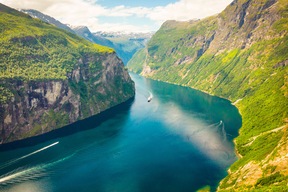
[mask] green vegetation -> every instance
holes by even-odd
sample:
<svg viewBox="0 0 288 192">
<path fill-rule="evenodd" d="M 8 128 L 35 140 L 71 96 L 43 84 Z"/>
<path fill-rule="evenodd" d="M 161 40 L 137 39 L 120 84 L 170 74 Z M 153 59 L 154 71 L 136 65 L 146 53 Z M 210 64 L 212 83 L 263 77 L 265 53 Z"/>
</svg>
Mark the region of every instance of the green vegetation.
<svg viewBox="0 0 288 192">
<path fill-rule="evenodd" d="M 136 52 L 144 47 L 145 41 L 142 39 L 133 39 L 126 37 L 115 37 L 111 38 L 107 37 L 107 39 L 111 41 L 113 44 L 112 48 L 113 47 L 125 65 L 127 64 Z"/>
<path fill-rule="evenodd" d="M 4 79 L 15 78 L 25 80 L 63 79 L 67 79 L 66 74 L 72 71 L 79 58 L 86 53 L 99 53 L 112 52 L 111 49 L 94 44 L 91 44 L 75 36 L 72 38 L 73 35 L 57 29 L 45 23 L 40 23 L 43 25 L 45 33 L 39 29 L 39 26 L 35 27 L 35 31 L 32 26 L 30 31 L 27 29 L 26 25 L 33 26 L 34 22 L 38 24 L 41 22 L 37 20 L 27 19 L 30 23 L 19 22 L 18 29 L 5 30 L 1 39 L 0 40 L 1 44 L 0 53 L 1 57 L 0 64 L 1 65 L 0 78 Z M 0 23 L 5 25 L 4 21 L 9 22 L 6 18 L 6 15 L 0 12 L 0 19 L 4 19 Z M 8 15 L 9 19 L 13 19 L 13 17 Z M 23 30 L 26 33 L 22 34 Z"/>
<path fill-rule="evenodd" d="M 146 58 L 146 56 L 145 49 L 140 49 L 142 50 L 137 51 L 133 56 L 131 60 L 130 60 L 127 65 L 129 69 L 131 65 L 132 66 L 131 71 L 133 71 L 135 73 L 141 73 L 141 72 L 143 68 L 143 62 L 145 62 Z"/>
<path fill-rule="evenodd" d="M 210 192 L 211 190 L 210 186 L 206 186 L 202 188 L 198 190 L 196 191 L 198 192 Z"/>
<path fill-rule="evenodd" d="M 13 93 L 7 88 L 2 85 L 0 85 L 0 94 L 1 92 L 0 97 L 0 103 L 5 103 L 9 101 L 13 96 Z"/>
<path fill-rule="evenodd" d="M 60 29 L 5 6 L 0 4 L 0 93 L 0 128 L 2 131 L 0 135 L 0 142 L 5 143 L 45 133 L 54 129 L 59 128 L 79 120 L 95 115 L 130 98 L 134 95 L 134 85 L 122 63 L 117 57 L 113 49 L 92 43 L 73 34 Z"/>
<path fill-rule="evenodd" d="M 4 88 L 5 82 L 10 79 L 27 81 L 58 80 L 63 80 L 67 79 L 67 74 L 73 70 L 77 64 L 79 59 L 85 55 L 97 55 L 114 52 L 112 49 L 95 44 L 90 43 L 86 40 L 82 39 L 75 35 L 54 27 L 37 19 L 33 19 L 29 16 L 0 4 L 0 45 L 0 79 L 1 83 L 0 102 L 3 103 L 10 99 L 12 94 L 9 94 L 9 90 Z M 92 63 L 90 66 L 91 70 L 97 70 L 97 66 Z"/>
<path fill-rule="evenodd" d="M 56 112 L 52 109 L 51 109 L 47 112 L 49 113 L 44 114 L 40 122 L 34 122 L 30 131 L 26 133 L 22 136 L 23 138 L 30 137 L 41 134 L 48 131 L 49 128 L 53 128 L 54 129 L 58 127 L 62 127 L 68 124 L 69 124 L 69 114 L 62 111 L 58 112 Z"/>
<path fill-rule="evenodd" d="M 235 171 L 247 163 L 251 161 L 251 160 L 260 162 L 262 160 L 269 154 L 273 151 L 279 142 L 283 135 L 283 132 L 275 132 L 277 133 L 272 133 L 263 135 L 258 137 L 252 144 L 241 148 L 238 147 L 239 152 L 246 158 L 242 158 L 232 165 L 230 169 L 233 171 Z"/>
<path fill-rule="evenodd" d="M 239 135 L 236 139 L 236 146 L 238 152 L 242 157 L 229 168 L 231 172 L 221 185 L 221 190 L 225 191 L 225 189 L 233 186 L 238 178 L 246 177 L 240 170 L 247 164 L 252 162 L 260 167 L 265 172 L 266 166 L 270 166 L 269 162 L 278 157 L 280 148 L 286 138 L 284 134 L 288 116 L 288 68 L 286 63 L 288 59 L 288 37 L 287 32 L 288 2 L 283 0 L 276 1 L 264 0 L 253 0 L 248 3 L 247 9 L 249 13 L 241 25 L 241 18 L 237 21 L 242 5 L 249 1 L 239 1 L 229 6 L 219 15 L 191 23 L 170 21 L 163 24 L 159 31 L 153 36 L 145 51 L 138 52 L 145 55 L 135 56 L 128 67 L 131 71 L 141 72 L 144 66 L 151 69 L 151 73 L 147 72 L 142 73 L 148 77 L 159 80 L 194 88 L 229 99 L 233 102 L 238 101 L 236 105 L 241 113 L 243 120 Z M 278 183 L 277 179 L 272 179 L 271 183 L 263 184 L 266 180 L 264 179 L 250 185 L 237 186 L 239 191 L 246 190 L 250 188 L 257 191 L 263 191 L 287 189 L 287 173 L 280 169 L 279 176 L 273 171 L 265 173 L 264 178 L 280 177 L 284 180 Z M 249 176 L 253 178 L 253 173 Z M 275 6 L 269 9 L 271 5 Z M 142 69 L 139 68 L 142 63 Z"/>
<path fill-rule="evenodd" d="M 287 178 L 288 177 L 281 174 L 278 172 L 275 173 L 267 177 L 263 177 L 259 179 L 258 180 L 256 184 L 257 188 L 259 186 L 268 186 L 272 184 L 277 182 L 278 183 L 284 181 L 286 181 Z"/>
</svg>

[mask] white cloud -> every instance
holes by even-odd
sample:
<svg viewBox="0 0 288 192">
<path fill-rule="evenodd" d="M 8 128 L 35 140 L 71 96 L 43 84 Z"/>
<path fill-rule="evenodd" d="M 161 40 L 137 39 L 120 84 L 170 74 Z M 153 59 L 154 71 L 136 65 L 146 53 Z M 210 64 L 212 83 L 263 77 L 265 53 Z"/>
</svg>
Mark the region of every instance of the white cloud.
<svg viewBox="0 0 288 192">
<path fill-rule="evenodd" d="M 113 8 L 109 10 L 109 15 L 105 15 L 108 16 L 120 17 L 127 16 L 125 17 L 132 16 L 144 17 L 146 16 L 152 11 L 154 10 L 152 9 L 151 9 L 143 7 L 128 7 L 121 5 L 123 6 L 118 6 Z"/>
<path fill-rule="evenodd" d="M 105 21 L 100 22 L 98 18 L 102 16 L 107 17 L 121 18 L 126 17 L 146 18 L 151 20 L 159 26 L 163 22 L 166 20 L 190 20 L 196 18 L 203 18 L 218 13 L 224 9 L 232 0 L 179 0 L 178 2 L 169 4 L 165 6 L 160 6 L 152 8 L 142 7 L 129 7 L 129 5 L 123 5 L 111 8 L 103 7 L 91 0 L 47 0 L 43 1 L 39 0 L 0 0 L 1 3 L 14 8 L 35 9 L 53 17 L 61 21 L 61 22 L 73 25 L 87 25 L 92 31 L 99 30 L 107 30 L 132 31 L 155 30 L 148 26 L 149 25 L 144 26 L 121 23 L 121 19 L 114 23 L 105 23 Z"/>
<path fill-rule="evenodd" d="M 90 28 L 92 32 L 93 31 L 103 31 L 103 29 L 106 29 L 106 31 L 115 32 L 119 31 L 134 32 L 149 32 L 151 31 L 151 27 L 148 25 L 140 26 L 127 24 L 117 23 L 106 23 L 104 24 Z M 124 29 L 126 30 L 123 30 Z"/>
<path fill-rule="evenodd" d="M 218 1 L 212 0 L 181 0 L 177 2 L 172 4 L 168 4 L 167 6 L 163 7 L 157 7 L 153 9 L 153 11 L 147 16 L 153 20 L 163 21 L 168 20 L 181 20 L 179 21 L 189 20 L 197 18 L 200 19 L 209 16 L 213 15 L 222 11 L 232 0 L 216 0 Z"/>
</svg>

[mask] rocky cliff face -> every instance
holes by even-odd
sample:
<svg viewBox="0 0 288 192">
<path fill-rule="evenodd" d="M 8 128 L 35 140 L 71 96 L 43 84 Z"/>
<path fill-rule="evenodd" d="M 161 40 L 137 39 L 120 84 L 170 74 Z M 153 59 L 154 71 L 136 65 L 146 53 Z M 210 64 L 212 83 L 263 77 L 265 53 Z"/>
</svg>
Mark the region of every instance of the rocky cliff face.
<svg viewBox="0 0 288 192">
<path fill-rule="evenodd" d="M 45 133 L 99 113 L 107 109 L 134 97 L 135 92 L 134 83 L 125 69 L 123 63 L 112 49 L 91 43 L 71 33 L 68 33 L 44 22 L 34 19 L 27 15 L 0 4 L 0 75 L 0 144 L 14 141 Z"/>
<path fill-rule="evenodd" d="M 288 160 L 287 140 L 288 88 L 288 69 L 286 64 L 288 59 L 288 33 L 287 29 L 288 17 L 288 2 L 284 0 L 234 0 L 221 14 L 201 20 L 186 22 L 167 21 L 151 39 L 146 49 L 137 53 L 130 62 L 129 69 L 151 78 L 194 88 L 229 99 L 238 107 L 243 119 L 243 124 L 238 137 L 235 141 L 239 156 L 239 160 L 230 167 L 229 174 L 221 183 L 219 191 L 249 190 L 262 191 L 268 190 L 283 191 L 287 190 L 288 170 L 287 164 Z"/>
<path fill-rule="evenodd" d="M 95 115 L 109 108 L 128 100 L 134 96 L 134 84 L 130 78 L 128 72 L 124 69 L 122 61 L 114 53 L 102 56 L 102 58 L 90 56 L 81 58 L 73 71 L 69 74 L 69 78 L 65 80 L 37 81 L 7 80 L 1 82 L 13 92 L 13 96 L 8 103 L 1 105 L 0 117 L 4 117 L 0 119 L 1 143 L 9 142 L 45 133 L 72 123 L 79 120 Z M 88 61 L 92 63 L 95 59 L 102 62 L 102 70 L 95 73 L 89 73 Z"/>
</svg>

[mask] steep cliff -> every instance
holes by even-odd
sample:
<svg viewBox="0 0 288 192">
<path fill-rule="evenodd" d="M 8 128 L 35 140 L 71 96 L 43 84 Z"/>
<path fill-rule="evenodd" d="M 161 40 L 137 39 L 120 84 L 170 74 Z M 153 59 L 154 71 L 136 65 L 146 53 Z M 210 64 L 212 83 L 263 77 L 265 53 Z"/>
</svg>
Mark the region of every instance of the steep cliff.
<svg viewBox="0 0 288 192">
<path fill-rule="evenodd" d="M 221 183 L 218 190 L 250 190 L 261 191 L 270 190 L 283 191 L 287 190 L 288 172 L 287 124 L 288 120 L 288 70 L 287 66 L 288 56 L 288 2 L 284 0 L 235 0 L 220 14 L 205 19 L 186 22 L 167 21 L 151 39 L 146 49 L 139 51 L 128 65 L 129 69 L 151 78 L 194 88 L 229 99 L 238 107 L 243 119 L 243 123 L 239 136 L 236 140 L 236 146 L 240 159 L 230 167 L 228 176 Z"/>
<path fill-rule="evenodd" d="M 41 134 L 99 113 L 111 107 L 121 103 L 133 97 L 135 92 L 134 87 L 134 83 L 131 79 L 122 62 L 113 50 L 109 48 L 94 44 L 39 20 L 0 4 L 0 67 L 0 131 L 0 143 L 5 143 Z"/>
</svg>

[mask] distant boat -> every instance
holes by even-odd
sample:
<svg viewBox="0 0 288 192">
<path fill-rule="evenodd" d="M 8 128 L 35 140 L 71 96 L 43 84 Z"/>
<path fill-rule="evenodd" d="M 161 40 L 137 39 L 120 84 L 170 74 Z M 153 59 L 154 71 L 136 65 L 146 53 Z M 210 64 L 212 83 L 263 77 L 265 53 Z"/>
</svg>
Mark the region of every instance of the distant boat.
<svg viewBox="0 0 288 192">
<path fill-rule="evenodd" d="M 150 95 L 148 98 L 148 102 L 149 102 L 153 99 L 152 98 Z"/>
</svg>

